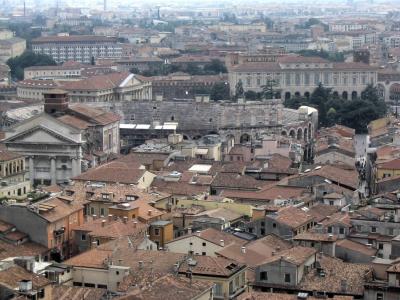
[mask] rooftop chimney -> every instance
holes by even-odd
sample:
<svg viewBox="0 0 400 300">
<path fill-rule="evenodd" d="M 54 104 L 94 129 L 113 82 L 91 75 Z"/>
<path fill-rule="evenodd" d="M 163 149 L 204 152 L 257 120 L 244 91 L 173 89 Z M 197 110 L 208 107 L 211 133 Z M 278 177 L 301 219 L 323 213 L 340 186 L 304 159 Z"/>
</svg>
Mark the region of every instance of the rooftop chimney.
<svg viewBox="0 0 400 300">
<path fill-rule="evenodd" d="M 192 228 L 190 226 L 188 229 L 188 234 L 191 235 L 192 233 Z"/>
<path fill-rule="evenodd" d="M 133 223 L 133 227 L 136 228 L 137 226 L 137 221 L 134 221 Z"/>
<path fill-rule="evenodd" d="M 220 241 L 220 246 L 223 247 L 224 247 L 224 241 L 222 238 Z"/>
<path fill-rule="evenodd" d="M 102 222 L 102 227 L 105 227 L 106 221 L 107 220 L 102 220 L 101 224 Z"/>
<path fill-rule="evenodd" d="M 113 215 L 109 214 L 108 216 L 108 220 L 110 223 L 113 219 Z"/>
<path fill-rule="evenodd" d="M 61 115 L 65 113 L 65 112 L 68 108 L 68 96 L 67 92 L 62 90 L 56 89 L 49 91 L 45 93 L 43 93 L 44 99 L 44 110 L 47 114 L 56 115 Z"/>
<path fill-rule="evenodd" d="M 139 265 L 139 269 L 143 269 L 143 261 L 139 261 L 138 263 Z"/>
<path fill-rule="evenodd" d="M 97 215 L 94 214 L 92 217 L 94 220 L 97 218 Z"/>
<path fill-rule="evenodd" d="M 19 291 L 22 292 L 27 292 L 32 291 L 32 281 L 30 280 L 21 280 L 19 283 Z"/>
<path fill-rule="evenodd" d="M 152 214 L 152 210 L 148 210 L 148 216 L 151 216 Z"/>
<path fill-rule="evenodd" d="M 244 255 L 246 252 L 246 247 L 242 246 L 244 247 L 241 247 L 241 251 Z"/>
<path fill-rule="evenodd" d="M 128 217 L 124 216 L 123 218 L 123 222 L 126 224 L 128 220 Z"/>
</svg>

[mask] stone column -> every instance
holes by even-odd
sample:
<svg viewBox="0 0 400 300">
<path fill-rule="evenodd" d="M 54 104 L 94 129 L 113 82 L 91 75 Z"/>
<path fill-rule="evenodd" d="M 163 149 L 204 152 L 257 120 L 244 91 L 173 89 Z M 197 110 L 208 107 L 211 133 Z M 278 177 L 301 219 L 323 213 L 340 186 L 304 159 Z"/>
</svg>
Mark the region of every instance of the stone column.
<svg viewBox="0 0 400 300">
<path fill-rule="evenodd" d="M 57 183 L 56 176 L 56 158 L 54 157 L 50 157 L 50 170 L 51 184 L 53 185 Z"/>
<path fill-rule="evenodd" d="M 35 173 L 34 168 L 34 160 L 33 156 L 29 156 L 29 175 L 31 186 L 32 184 L 33 186 Z"/>
<path fill-rule="evenodd" d="M 75 157 L 73 157 L 72 159 L 71 157 L 72 171 L 72 177 L 78 176 L 81 172 L 80 159 L 79 159 Z"/>
</svg>

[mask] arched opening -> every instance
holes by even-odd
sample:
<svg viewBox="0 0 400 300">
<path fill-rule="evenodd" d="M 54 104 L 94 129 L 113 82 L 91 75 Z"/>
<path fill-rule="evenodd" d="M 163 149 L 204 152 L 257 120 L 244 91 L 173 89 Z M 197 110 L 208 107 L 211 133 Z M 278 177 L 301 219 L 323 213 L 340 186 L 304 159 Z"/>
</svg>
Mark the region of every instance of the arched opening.
<svg viewBox="0 0 400 300">
<path fill-rule="evenodd" d="M 295 130 L 293 129 L 291 129 L 289 133 L 289 135 L 291 138 L 295 138 L 296 134 Z"/>
<path fill-rule="evenodd" d="M 245 133 L 243 134 L 242 134 L 240 138 L 240 142 L 241 144 L 245 143 L 250 142 L 251 138 L 251 136 L 249 134 Z"/>
<path fill-rule="evenodd" d="M 172 115 L 170 119 L 172 121 L 176 120 L 174 119 L 176 118 Z"/>
<path fill-rule="evenodd" d="M 344 100 L 348 100 L 348 95 L 347 91 L 345 91 L 342 93 L 342 97 Z"/>
<path fill-rule="evenodd" d="M 290 92 L 286 92 L 285 95 L 285 100 L 287 100 L 291 98 L 291 93 Z"/>
<path fill-rule="evenodd" d="M 187 135 L 183 135 L 183 140 L 189 140 L 189 137 Z"/>
<path fill-rule="evenodd" d="M 286 131 L 282 131 L 281 133 L 281 137 L 282 136 L 286 137 L 287 136 L 287 132 Z"/>
<path fill-rule="evenodd" d="M 226 141 L 227 145 L 230 145 L 228 146 L 233 147 L 235 144 L 235 136 L 231 134 L 228 134 L 226 137 Z"/>
<path fill-rule="evenodd" d="M 310 124 L 309 122 L 308 127 L 308 139 L 311 140 L 312 135 L 311 131 L 312 132 L 311 122 Z"/>
<path fill-rule="evenodd" d="M 303 132 L 301 128 L 298 128 L 297 133 L 297 140 L 301 140 L 303 136 Z"/>
<path fill-rule="evenodd" d="M 308 129 L 306 128 L 304 128 L 304 141 L 307 141 L 308 139 Z"/>
<path fill-rule="evenodd" d="M 295 92 L 295 97 L 300 97 L 300 92 Z"/>
<path fill-rule="evenodd" d="M 310 97 L 310 91 L 309 93 L 308 91 L 304 93 L 304 95 L 308 100 Z"/>
<path fill-rule="evenodd" d="M 395 83 L 391 85 L 389 89 L 389 99 L 392 101 L 397 105 L 397 104 L 400 99 L 400 84 L 396 83 Z M 384 99 L 384 87 L 383 89 L 382 85 L 380 89 L 378 85 L 378 92 L 381 98 Z"/>
<path fill-rule="evenodd" d="M 339 98 L 339 95 L 337 91 L 334 91 L 333 94 L 334 99 L 335 98 Z"/>
<path fill-rule="evenodd" d="M 201 135 L 197 135 L 193 137 L 193 140 L 198 140 L 202 138 L 202 136 Z"/>
<path fill-rule="evenodd" d="M 357 98 L 357 92 L 355 91 L 353 91 L 351 95 L 351 99 L 354 100 L 358 99 Z"/>
</svg>

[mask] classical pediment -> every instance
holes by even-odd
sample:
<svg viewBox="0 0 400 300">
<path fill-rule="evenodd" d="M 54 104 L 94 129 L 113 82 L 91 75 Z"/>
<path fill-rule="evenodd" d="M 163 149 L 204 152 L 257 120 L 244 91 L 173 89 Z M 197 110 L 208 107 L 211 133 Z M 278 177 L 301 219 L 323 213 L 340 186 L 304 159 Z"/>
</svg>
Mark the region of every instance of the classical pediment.
<svg viewBox="0 0 400 300">
<path fill-rule="evenodd" d="M 78 144 L 79 142 L 74 141 L 66 137 L 61 134 L 43 126 L 37 126 L 10 137 L 3 142 L 8 143 L 29 143 L 50 144 Z"/>
</svg>

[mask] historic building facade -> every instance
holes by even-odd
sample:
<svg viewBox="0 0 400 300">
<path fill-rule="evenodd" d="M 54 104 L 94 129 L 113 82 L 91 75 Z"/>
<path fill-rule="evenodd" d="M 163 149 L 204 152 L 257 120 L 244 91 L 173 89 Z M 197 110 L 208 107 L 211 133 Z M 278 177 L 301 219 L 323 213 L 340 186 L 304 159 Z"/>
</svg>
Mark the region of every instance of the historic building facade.
<svg viewBox="0 0 400 300">
<path fill-rule="evenodd" d="M 229 70 L 229 81 L 232 95 L 235 93 L 235 88 L 240 80 L 243 85 L 244 91 L 252 90 L 256 92 L 262 92 L 263 86 L 274 80 L 277 85 L 273 88 L 280 93 L 275 96 L 287 99 L 296 96 L 302 96 L 309 97 L 316 87 L 321 83 L 326 87 L 332 88 L 333 93 L 346 99 L 353 99 L 359 97 L 368 84 L 376 85 L 377 81 L 377 68 L 361 63 L 341 63 L 331 62 L 318 57 L 305 57 L 288 55 L 278 58 L 276 62 L 258 62 L 256 63 L 248 62 L 232 66 Z"/>
</svg>

